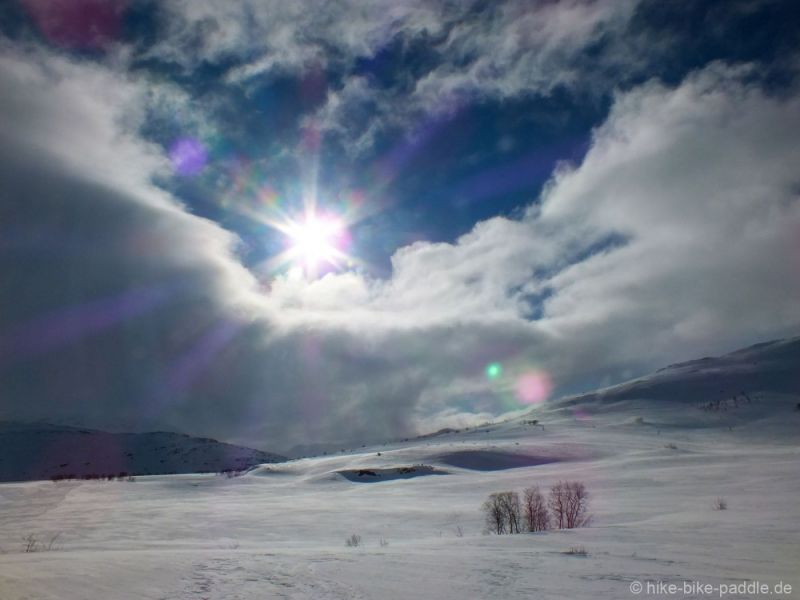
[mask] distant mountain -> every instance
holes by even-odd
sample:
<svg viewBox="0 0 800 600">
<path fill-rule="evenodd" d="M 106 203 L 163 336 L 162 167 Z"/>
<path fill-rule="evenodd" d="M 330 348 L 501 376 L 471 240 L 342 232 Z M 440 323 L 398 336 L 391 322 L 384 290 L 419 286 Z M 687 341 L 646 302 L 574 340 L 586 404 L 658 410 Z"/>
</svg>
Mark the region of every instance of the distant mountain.
<svg viewBox="0 0 800 600">
<path fill-rule="evenodd" d="M 168 432 L 130 433 L 109 433 L 95 430 L 37 423 L 0 422 L 0 481 L 15 481 L 63 478 L 106 477 L 110 476 L 235 471 L 243 470 L 258 464 L 280 462 L 286 457 L 249 448 L 224 443 L 208 438 L 199 438 Z"/>
</svg>

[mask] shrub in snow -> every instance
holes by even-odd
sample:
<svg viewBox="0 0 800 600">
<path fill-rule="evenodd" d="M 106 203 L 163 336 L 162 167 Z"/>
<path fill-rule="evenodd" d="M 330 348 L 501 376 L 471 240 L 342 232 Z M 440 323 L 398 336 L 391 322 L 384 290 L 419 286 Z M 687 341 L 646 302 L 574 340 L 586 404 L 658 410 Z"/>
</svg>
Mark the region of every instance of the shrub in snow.
<svg viewBox="0 0 800 600">
<path fill-rule="evenodd" d="M 714 502 L 714 510 L 726 510 L 728 507 L 727 502 L 724 498 L 720 497 L 718 497 Z"/>
<path fill-rule="evenodd" d="M 586 557 L 588 553 L 584 546 L 574 546 L 569 548 L 564 554 L 575 556 Z"/>
<path fill-rule="evenodd" d="M 60 532 L 51 536 L 47 542 L 40 541 L 33 533 L 29 534 L 23 538 L 23 552 L 30 553 L 55 550 L 55 544 L 61 534 Z"/>
<path fill-rule="evenodd" d="M 352 534 L 349 538 L 346 539 L 345 545 L 348 547 L 357 547 L 361 545 L 361 536 L 356 534 Z"/>
</svg>

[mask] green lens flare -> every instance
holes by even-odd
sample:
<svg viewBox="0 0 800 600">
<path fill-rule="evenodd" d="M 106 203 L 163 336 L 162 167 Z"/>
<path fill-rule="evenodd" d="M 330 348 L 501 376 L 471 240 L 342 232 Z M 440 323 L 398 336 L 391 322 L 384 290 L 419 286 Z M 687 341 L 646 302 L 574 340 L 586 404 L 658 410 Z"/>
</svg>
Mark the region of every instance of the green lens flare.
<svg viewBox="0 0 800 600">
<path fill-rule="evenodd" d="M 502 373 L 502 364 L 495 362 L 487 365 L 486 370 L 486 375 L 488 379 L 492 380 L 498 378 Z"/>
</svg>

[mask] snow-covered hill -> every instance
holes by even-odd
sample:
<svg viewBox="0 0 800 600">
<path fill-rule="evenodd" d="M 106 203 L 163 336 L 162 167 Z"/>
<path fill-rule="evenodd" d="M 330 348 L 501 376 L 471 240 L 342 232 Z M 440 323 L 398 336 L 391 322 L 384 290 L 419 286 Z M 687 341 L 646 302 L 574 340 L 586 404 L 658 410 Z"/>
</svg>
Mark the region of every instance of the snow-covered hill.
<svg viewBox="0 0 800 600">
<path fill-rule="evenodd" d="M 593 392 L 559 399 L 551 402 L 541 409 L 534 409 L 534 414 L 541 410 L 570 413 L 579 418 L 590 416 L 611 415 L 618 412 L 636 413 L 639 422 L 673 427 L 734 429 L 743 435 L 775 438 L 795 442 L 800 439 L 797 418 L 800 413 L 800 337 L 757 344 L 719 357 L 706 357 L 671 365 L 649 375 Z"/>
<path fill-rule="evenodd" d="M 746 401 L 745 396 L 757 394 L 771 394 L 800 395 L 800 337 L 757 344 L 719 357 L 706 357 L 668 366 L 651 375 L 585 395 L 572 398 L 579 403 L 596 397 L 606 402 L 627 399 L 645 399 L 655 401 L 684 402 L 726 402 L 739 398 Z"/>
<path fill-rule="evenodd" d="M 45 424 L 29 424 L 0 421 L 0 481 L 16 481 L 49 479 L 117 476 L 123 473 L 127 475 L 145 475 L 177 473 L 218 472 L 225 470 L 239 471 L 258 464 L 276 462 L 285 459 L 278 455 L 213 440 L 166 432 L 136 433 L 108 433 L 95 430 Z"/>
<path fill-rule="evenodd" d="M 198 474 L 138 477 L 135 482 L 33 482 L 0 484 L 0 599 L 123 600 L 321 599 L 597 598 L 607 600 L 640 597 L 795 597 L 800 589 L 797 567 L 800 562 L 800 411 L 794 410 L 800 397 L 789 380 L 798 350 L 798 339 L 755 347 L 722 357 L 675 365 L 653 375 L 593 394 L 545 403 L 528 414 L 509 421 L 328 455 L 261 466 L 233 479 Z M 487 535 L 480 507 L 489 493 L 537 485 L 545 492 L 559 480 L 582 480 L 590 493 L 591 527 L 501 536 Z M 754 582 L 768 586 L 770 594 L 730 590 Z M 344 545 L 353 533 L 362 538 L 357 548 Z M 711 586 L 711 592 L 684 591 L 685 586 Z M 714 510 L 719 496 L 727 501 L 727 510 Z M 662 584 L 679 586 L 680 593 L 663 592 Z M 740 398 L 723 409 L 718 399 Z M 571 548 L 585 548 L 586 555 L 571 553 Z M 36 552 L 24 552 L 33 539 Z"/>
</svg>

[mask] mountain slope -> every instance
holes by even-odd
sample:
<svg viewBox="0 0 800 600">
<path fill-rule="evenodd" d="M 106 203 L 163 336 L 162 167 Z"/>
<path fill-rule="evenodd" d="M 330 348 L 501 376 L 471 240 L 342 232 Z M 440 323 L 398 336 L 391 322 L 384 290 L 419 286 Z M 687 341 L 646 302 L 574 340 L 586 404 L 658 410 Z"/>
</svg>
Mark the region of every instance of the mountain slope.
<svg viewBox="0 0 800 600">
<path fill-rule="evenodd" d="M 672 401 L 696 403 L 723 402 L 739 397 L 746 402 L 746 398 L 757 394 L 784 395 L 800 396 L 800 337 L 761 343 L 717 357 L 706 357 L 671 365 L 649 375 L 593 392 L 565 398 L 561 402 L 570 403 L 580 403 L 595 399 L 605 402 L 636 399 L 647 399 L 655 402 Z"/>
<path fill-rule="evenodd" d="M 283 461 L 284 457 L 254 449 L 223 443 L 207 438 L 197 438 L 186 435 L 166 432 L 134 433 L 110 433 L 94 430 L 44 424 L 26 424 L 0 421 L 0 481 L 17 481 L 55 478 L 118 475 L 122 473 L 134 475 L 205 472 L 219 472 L 225 470 L 242 470 L 257 464 Z"/>
<path fill-rule="evenodd" d="M 657 429 L 672 428 L 702 428 L 737 432 L 752 438 L 779 440 L 792 444 L 797 442 L 800 427 L 800 337 L 761 343 L 717 357 L 705 357 L 671 365 L 646 376 L 592 392 L 551 401 L 545 407 L 533 409 L 531 415 L 540 417 L 549 412 L 559 413 L 579 419 L 596 418 L 605 415 L 613 419 L 625 418 L 639 424 L 653 426 Z"/>
</svg>

